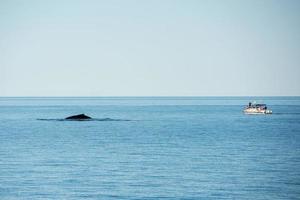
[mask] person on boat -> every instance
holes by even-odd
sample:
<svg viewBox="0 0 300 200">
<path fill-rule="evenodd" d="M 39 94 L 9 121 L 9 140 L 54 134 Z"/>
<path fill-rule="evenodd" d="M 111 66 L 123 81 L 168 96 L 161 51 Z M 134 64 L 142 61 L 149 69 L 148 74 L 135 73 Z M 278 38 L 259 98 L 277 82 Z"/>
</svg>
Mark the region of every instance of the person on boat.
<svg viewBox="0 0 300 200">
<path fill-rule="evenodd" d="M 251 107 L 252 103 L 251 105 L 251 102 L 249 102 L 248 107 Z"/>
</svg>

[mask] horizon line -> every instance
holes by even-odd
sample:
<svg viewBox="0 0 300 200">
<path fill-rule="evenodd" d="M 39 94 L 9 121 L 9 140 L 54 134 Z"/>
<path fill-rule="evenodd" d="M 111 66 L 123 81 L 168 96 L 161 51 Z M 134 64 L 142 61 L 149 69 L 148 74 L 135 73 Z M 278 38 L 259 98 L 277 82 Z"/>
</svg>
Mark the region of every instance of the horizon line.
<svg viewBox="0 0 300 200">
<path fill-rule="evenodd" d="M 181 95 L 183 96 L 177 95 L 123 95 L 119 96 L 115 95 L 111 96 L 94 96 L 96 95 L 88 96 L 70 96 L 72 95 L 64 96 L 19 96 L 15 95 L 17 96 L 0 96 L 0 98 L 105 98 L 124 97 L 129 97 L 127 98 L 136 97 L 136 98 L 143 97 L 141 98 L 146 97 L 300 97 L 300 95 Z"/>
</svg>

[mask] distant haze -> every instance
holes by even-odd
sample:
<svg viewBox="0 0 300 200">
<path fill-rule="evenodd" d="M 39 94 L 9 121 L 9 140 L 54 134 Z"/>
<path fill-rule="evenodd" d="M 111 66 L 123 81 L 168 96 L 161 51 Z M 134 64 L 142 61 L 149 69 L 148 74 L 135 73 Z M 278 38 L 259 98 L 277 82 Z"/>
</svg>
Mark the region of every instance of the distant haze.
<svg viewBox="0 0 300 200">
<path fill-rule="evenodd" d="M 163 96 L 172 95 L 176 96 L 245 95 L 300 95 L 300 0 L 211 0 L 180 0 L 135 0 L 109 0 L 105 1 L 95 0 L 53 0 L 49 1 L 31 0 L 26 1 L 16 0 L 0 0 L 0 96 Z"/>
</svg>

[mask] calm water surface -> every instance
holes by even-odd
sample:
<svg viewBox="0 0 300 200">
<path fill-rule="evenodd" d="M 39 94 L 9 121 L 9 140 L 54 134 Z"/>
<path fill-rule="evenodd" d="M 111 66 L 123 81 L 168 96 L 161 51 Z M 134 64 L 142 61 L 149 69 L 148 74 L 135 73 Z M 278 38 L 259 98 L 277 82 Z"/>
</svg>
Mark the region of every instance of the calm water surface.
<svg viewBox="0 0 300 200">
<path fill-rule="evenodd" d="M 126 97 L 107 97 L 103 98 L 0 98 L 0 200 L 31 199 L 177 199 L 300 199 L 300 97 Z M 241 110 L 250 100 L 258 100 L 269 105 L 274 115 L 244 115 Z M 57 121 L 52 119 L 62 119 L 68 115 L 83 113 L 95 118 L 125 119 L 130 121 Z"/>
</svg>

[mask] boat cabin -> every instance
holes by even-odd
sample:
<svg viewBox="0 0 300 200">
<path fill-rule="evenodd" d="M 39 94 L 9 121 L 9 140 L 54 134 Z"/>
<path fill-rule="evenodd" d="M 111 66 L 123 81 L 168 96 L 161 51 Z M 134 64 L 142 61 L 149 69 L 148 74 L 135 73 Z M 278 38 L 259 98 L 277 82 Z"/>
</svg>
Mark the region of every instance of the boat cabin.
<svg viewBox="0 0 300 200">
<path fill-rule="evenodd" d="M 256 108 L 265 109 L 266 111 L 267 107 L 266 104 L 258 104 L 249 102 L 248 107 L 249 108 Z"/>
</svg>

